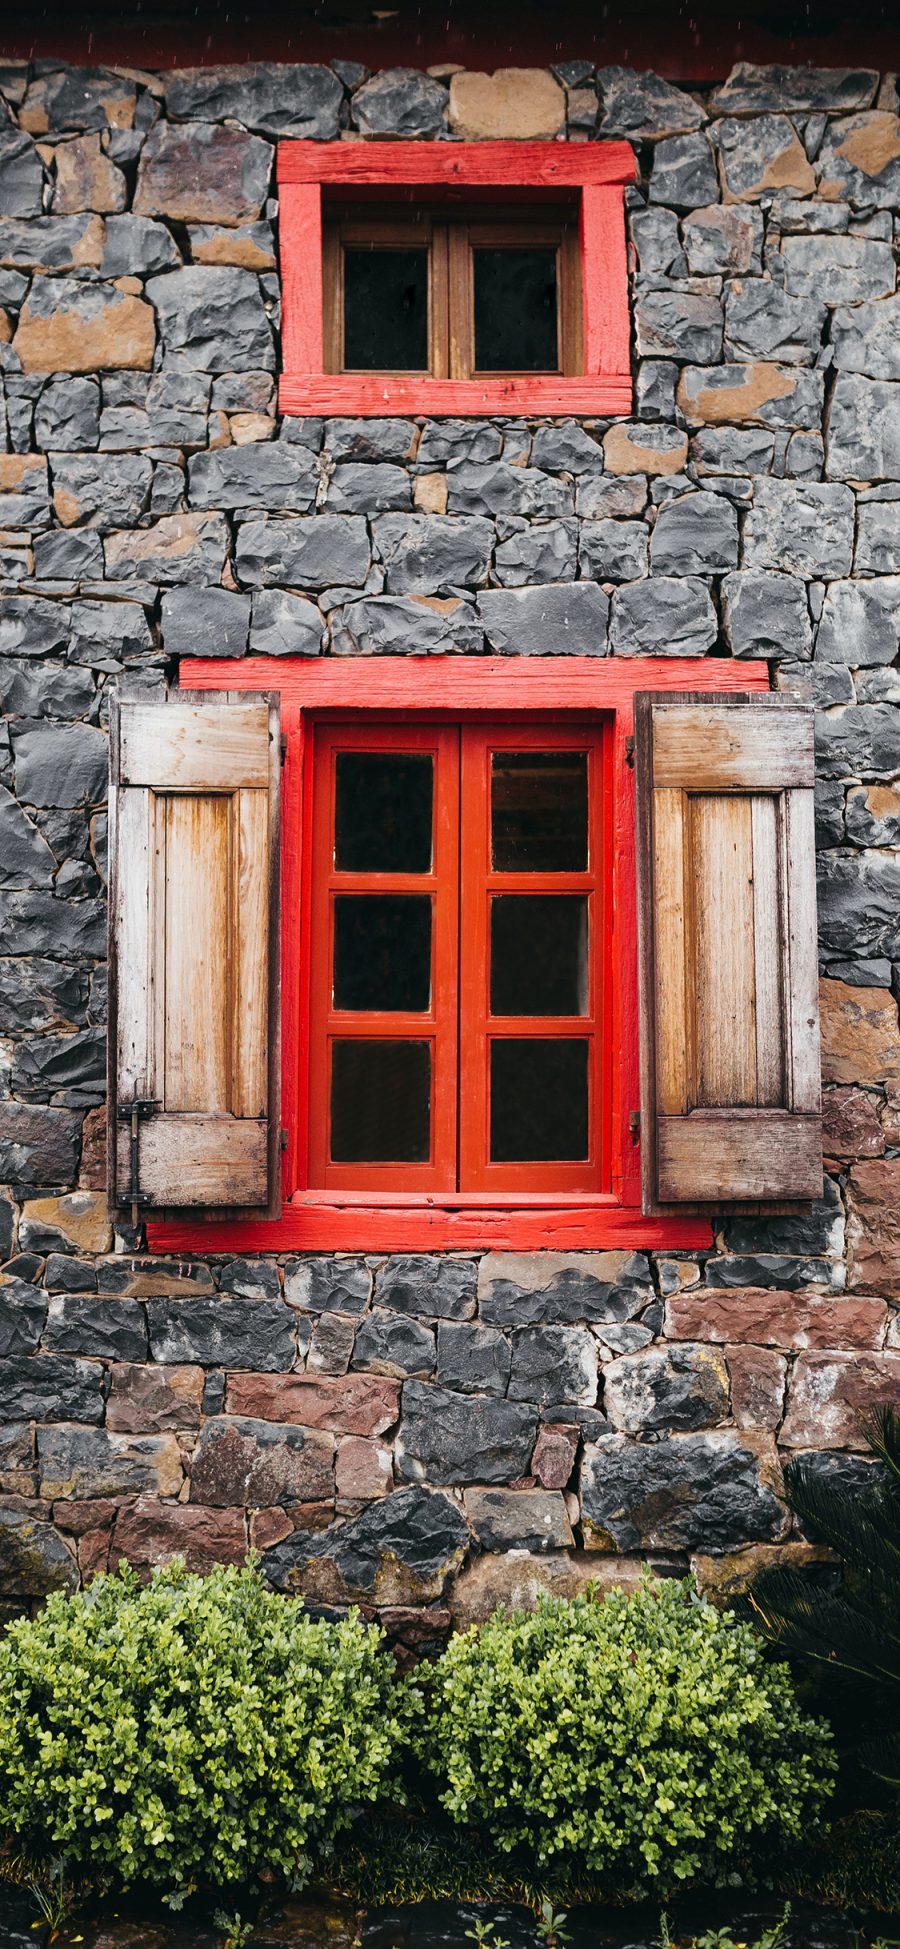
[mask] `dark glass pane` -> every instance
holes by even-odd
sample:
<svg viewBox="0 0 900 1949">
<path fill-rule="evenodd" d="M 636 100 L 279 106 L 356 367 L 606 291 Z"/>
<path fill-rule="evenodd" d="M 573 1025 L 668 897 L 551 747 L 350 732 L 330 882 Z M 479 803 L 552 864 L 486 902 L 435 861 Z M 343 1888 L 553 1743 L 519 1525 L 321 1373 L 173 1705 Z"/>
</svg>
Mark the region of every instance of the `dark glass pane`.
<svg viewBox="0 0 900 1949">
<path fill-rule="evenodd" d="M 428 370 L 428 253 L 426 248 L 375 249 L 371 248 L 344 248 L 344 367 L 353 370 Z"/>
<path fill-rule="evenodd" d="M 588 864 L 588 769 L 586 752 L 499 751 L 492 754 L 491 819 L 492 864 L 496 871 L 585 871 Z"/>
<path fill-rule="evenodd" d="M 429 872 L 432 864 L 433 758 L 425 753 L 347 751 L 336 754 L 335 865 L 338 870 L 353 872 Z"/>
<path fill-rule="evenodd" d="M 552 248 L 477 248 L 473 249 L 475 364 L 477 371 L 557 371 L 558 365 L 556 250 Z"/>
<path fill-rule="evenodd" d="M 580 1015 L 587 1011 L 588 902 L 583 896 L 497 895 L 491 901 L 491 946 L 490 1005 L 492 1015 Z"/>
<path fill-rule="evenodd" d="M 588 1043 L 586 1039 L 508 1039 L 492 1039 L 490 1073 L 490 1157 L 492 1162 L 580 1160 L 588 1155 Z"/>
<path fill-rule="evenodd" d="M 333 999 L 335 1009 L 364 1010 L 425 1011 L 430 1006 L 431 978 L 431 898 L 426 895 L 340 895 L 335 898 Z"/>
<path fill-rule="evenodd" d="M 354 1163 L 428 1162 L 430 1151 L 431 1050 L 428 1042 L 356 1040 L 336 1040 L 332 1047 L 331 1122 L 331 1160 Z"/>
</svg>

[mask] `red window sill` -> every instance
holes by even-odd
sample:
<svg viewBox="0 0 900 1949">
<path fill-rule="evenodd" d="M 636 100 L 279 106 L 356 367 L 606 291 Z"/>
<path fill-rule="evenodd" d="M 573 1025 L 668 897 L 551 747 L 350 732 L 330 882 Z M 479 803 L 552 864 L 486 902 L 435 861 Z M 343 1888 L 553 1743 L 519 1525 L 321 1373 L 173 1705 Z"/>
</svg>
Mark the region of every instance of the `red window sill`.
<svg viewBox="0 0 900 1949">
<path fill-rule="evenodd" d="M 674 1250 L 708 1249 L 712 1242 L 710 1222 L 692 1217 L 656 1219 L 643 1218 L 640 1208 L 618 1205 L 612 1196 L 506 1201 L 496 1197 L 489 1208 L 475 1198 L 459 1196 L 436 1199 L 368 1194 L 366 1203 L 355 1203 L 350 1193 L 297 1194 L 278 1221 L 149 1223 L 148 1250 L 176 1254 L 207 1252 L 245 1254 L 330 1251 L 527 1250 L 545 1249 L 591 1251 L 607 1249 Z"/>
</svg>

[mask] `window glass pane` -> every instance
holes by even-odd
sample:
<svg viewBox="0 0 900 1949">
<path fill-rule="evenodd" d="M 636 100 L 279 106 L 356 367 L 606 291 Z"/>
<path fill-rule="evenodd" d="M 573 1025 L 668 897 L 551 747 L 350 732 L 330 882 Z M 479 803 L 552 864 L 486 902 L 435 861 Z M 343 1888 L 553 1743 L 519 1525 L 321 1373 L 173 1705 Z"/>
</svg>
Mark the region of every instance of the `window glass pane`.
<svg viewBox="0 0 900 1949">
<path fill-rule="evenodd" d="M 332 1046 L 331 1115 L 331 1157 L 334 1162 L 377 1163 L 428 1162 L 430 1154 L 431 1051 L 429 1042 L 364 1040 L 336 1040 Z"/>
<path fill-rule="evenodd" d="M 432 902 L 428 895 L 375 895 L 337 895 L 334 907 L 334 962 L 333 997 L 335 1009 L 366 1010 L 424 1011 L 430 1007 Z"/>
<path fill-rule="evenodd" d="M 587 1013 L 588 903 L 583 896 L 501 895 L 491 900 L 490 1006 L 492 1015 L 578 1015 Z"/>
<path fill-rule="evenodd" d="M 586 752 L 497 751 L 492 754 L 491 809 L 491 850 L 494 871 L 528 872 L 585 871 L 588 865 L 588 769 Z"/>
<path fill-rule="evenodd" d="M 338 870 L 354 872 L 430 872 L 432 863 L 433 784 L 433 757 L 426 753 L 340 751 L 336 754 L 335 865 Z"/>
<path fill-rule="evenodd" d="M 490 1156 L 492 1163 L 586 1159 L 588 1152 L 588 1041 L 584 1039 L 508 1039 L 492 1039 L 490 1058 Z"/>
<path fill-rule="evenodd" d="M 344 249 L 344 367 L 351 370 L 428 370 L 428 251 L 424 248 L 377 249 L 365 247 Z"/>
<path fill-rule="evenodd" d="M 556 371 L 558 364 L 556 250 L 552 247 L 512 248 L 474 248 L 473 253 L 475 368 L 480 371 Z"/>
</svg>

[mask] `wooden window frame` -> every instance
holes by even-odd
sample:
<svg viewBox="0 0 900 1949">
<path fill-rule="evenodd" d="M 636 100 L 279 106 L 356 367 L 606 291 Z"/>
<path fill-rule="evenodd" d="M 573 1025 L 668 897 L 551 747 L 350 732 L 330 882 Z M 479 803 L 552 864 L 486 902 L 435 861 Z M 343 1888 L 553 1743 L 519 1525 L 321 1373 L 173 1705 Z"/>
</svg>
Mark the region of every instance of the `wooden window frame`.
<svg viewBox="0 0 900 1949">
<path fill-rule="evenodd" d="M 285 1129 L 282 1217 L 269 1221 L 150 1221 L 147 1240 L 151 1251 L 247 1253 L 309 1251 L 704 1249 L 712 1242 L 709 1221 L 695 1216 L 642 1216 L 639 1144 L 637 1120 L 640 1097 L 636 856 L 633 756 L 633 698 L 636 691 L 725 693 L 769 690 L 767 664 L 700 658 L 480 658 L 390 656 L 367 659 L 185 659 L 180 670 L 181 686 L 195 692 L 229 690 L 280 692 L 282 731 L 286 738 L 282 801 L 282 1113 Z M 302 907 L 303 852 L 311 827 L 312 768 L 303 756 L 310 715 L 357 716 L 367 711 L 397 716 L 528 720 L 529 713 L 560 725 L 601 715 L 610 719 L 611 934 L 609 952 L 610 1190 L 596 1194 L 384 1193 L 307 1192 L 306 1119 L 301 1090 L 309 1015 L 310 913 Z"/>
<path fill-rule="evenodd" d="M 485 142 L 477 143 L 322 143 L 289 140 L 279 144 L 278 159 L 282 285 L 282 373 L 278 399 L 284 414 L 481 416 L 487 413 L 628 414 L 632 401 L 624 193 L 637 174 L 634 152 L 628 143 Z M 334 358 L 334 322 L 325 305 L 326 197 L 353 203 L 357 198 L 402 196 L 405 191 L 471 214 L 478 222 L 480 207 L 503 198 L 520 204 L 531 193 L 537 209 L 552 207 L 553 197 L 577 206 L 581 318 L 563 327 L 577 341 L 567 357 L 580 371 L 464 377 L 327 371 Z"/>
</svg>

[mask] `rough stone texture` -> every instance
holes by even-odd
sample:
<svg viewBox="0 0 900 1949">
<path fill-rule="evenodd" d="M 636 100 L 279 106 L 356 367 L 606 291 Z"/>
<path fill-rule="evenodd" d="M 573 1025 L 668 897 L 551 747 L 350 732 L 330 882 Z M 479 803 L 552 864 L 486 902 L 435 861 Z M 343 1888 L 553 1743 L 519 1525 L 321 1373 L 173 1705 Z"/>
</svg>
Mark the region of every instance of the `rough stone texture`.
<svg viewBox="0 0 900 1949">
<path fill-rule="evenodd" d="M 599 131 L 605 136 L 622 136 L 635 139 L 669 136 L 698 128 L 705 119 L 704 111 L 690 95 L 652 72 L 641 72 L 622 66 L 611 65 L 597 70 L 602 108 Z"/>
<path fill-rule="evenodd" d="M 729 1385 L 725 1361 L 706 1346 L 688 1344 L 669 1351 L 664 1349 L 622 1357 L 603 1369 L 603 1405 L 613 1427 L 631 1434 L 673 1430 L 692 1431 L 716 1425 L 729 1417 Z"/>
<path fill-rule="evenodd" d="M 734 656 L 802 659 L 811 655 L 812 631 L 805 585 L 799 578 L 765 570 L 745 570 L 728 574 L 722 582 L 722 609 L 725 634 Z"/>
<path fill-rule="evenodd" d="M 818 485 L 766 479 L 757 482 L 753 505 L 746 520 L 743 542 L 743 560 L 746 567 L 783 570 L 802 577 L 827 578 L 849 574 L 852 559 L 854 506 L 850 489 L 842 485 Z"/>
<path fill-rule="evenodd" d="M 586 1539 L 591 1547 L 622 1552 L 642 1548 L 694 1549 L 718 1553 L 747 1541 L 777 1540 L 784 1532 L 787 1516 L 773 1489 L 778 1477 L 773 1446 L 762 1437 L 739 1437 L 730 1432 L 666 1436 L 654 1445 L 637 1445 L 621 1434 L 587 1446 L 582 1470 L 581 1493 Z"/>
<path fill-rule="evenodd" d="M 405 1480 L 430 1481 L 445 1487 L 465 1482 L 510 1483 L 527 1473 L 537 1428 L 536 1408 L 515 1402 L 471 1396 L 461 1397 L 443 1389 L 414 1380 L 404 1383 L 401 1430 L 395 1452 L 398 1471 Z"/>
<path fill-rule="evenodd" d="M 175 126 L 161 121 L 150 131 L 142 150 L 133 208 L 137 216 L 166 217 L 182 222 L 233 225 L 248 222 L 259 216 L 267 192 L 273 152 L 269 144 L 235 126 L 201 122 Z"/>
<path fill-rule="evenodd" d="M 447 95 L 444 85 L 412 68 L 397 68 L 374 75 L 354 94 L 353 113 L 356 126 L 366 135 L 394 135 L 416 137 L 436 136 L 444 131 Z"/>
<path fill-rule="evenodd" d="M 748 121 L 726 118 L 716 126 L 726 200 L 756 202 L 774 192 L 788 190 L 797 195 L 809 195 L 815 191 L 815 175 L 793 123 L 783 114 L 761 114 Z"/>
<path fill-rule="evenodd" d="M 468 71 L 452 75 L 450 83 L 449 108 L 450 127 L 456 135 L 472 139 L 493 138 L 517 138 L 546 139 L 557 135 L 565 123 L 566 101 L 564 91 L 552 74 L 545 70 L 512 67 L 498 69 L 492 74 Z"/>
<path fill-rule="evenodd" d="M 25 373 L 90 372 L 100 368 L 149 369 L 152 364 L 155 340 L 153 311 L 145 299 L 109 286 L 81 283 L 71 278 L 35 278 L 21 312 L 12 345 Z"/>
<path fill-rule="evenodd" d="M 326 140 L 337 138 L 339 110 L 343 92 L 337 76 L 324 66 L 292 64 L 244 63 L 231 66 L 198 67 L 172 70 L 165 75 L 165 97 L 168 114 L 177 121 L 232 119 L 264 135 Z"/>
<path fill-rule="evenodd" d="M 265 1572 L 277 1588 L 300 1592 L 311 1602 L 328 1604 L 354 1602 L 384 1605 L 433 1602 L 442 1596 L 450 1574 L 461 1565 L 469 1545 L 469 1531 L 462 1514 L 449 1498 L 412 1485 L 383 1500 L 335 1531 L 312 1537 L 298 1532 L 265 1555 Z"/>
</svg>

